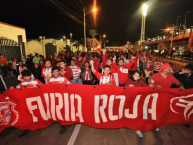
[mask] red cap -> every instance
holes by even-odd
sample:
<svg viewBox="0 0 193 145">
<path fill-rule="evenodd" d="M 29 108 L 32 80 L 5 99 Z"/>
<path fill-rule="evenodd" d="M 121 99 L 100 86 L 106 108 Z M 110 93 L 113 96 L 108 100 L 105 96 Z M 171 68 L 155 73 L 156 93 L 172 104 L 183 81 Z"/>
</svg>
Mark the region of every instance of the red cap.
<svg viewBox="0 0 193 145">
<path fill-rule="evenodd" d="M 166 63 L 162 65 L 160 71 L 160 72 L 165 69 L 167 68 L 171 68 L 170 64 Z"/>
<path fill-rule="evenodd" d="M 38 63 L 34 63 L 34 65 L 40 65 Z"/>
</svg>

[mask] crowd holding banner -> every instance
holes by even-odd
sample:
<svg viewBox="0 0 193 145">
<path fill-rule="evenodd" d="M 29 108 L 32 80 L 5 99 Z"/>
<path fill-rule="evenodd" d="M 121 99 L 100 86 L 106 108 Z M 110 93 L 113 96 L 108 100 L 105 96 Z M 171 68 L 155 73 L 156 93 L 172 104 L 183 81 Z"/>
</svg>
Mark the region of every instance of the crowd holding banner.
<svg viewBox="0 0 193 145">
<path fill-rule="evenodd" d="M 193 123 L 191 115 L 192 114 L 191 107 L 192 96 L 193 80 L 193 65 L 189 64 L 182 70 L 174 73 L 170 64 L 163 64 L 157 58 L 156 62 L 152 62 L 149 54 L 145 51 L 130 51 L 128 50 L 124 51 L 120 50 L 114 51 L 103 50 L 102 52 L 79 52 L 75 53 L 69 52 L 68 53 L 62 52 L 54 56 L 49 55 L 45 58 L 36 54 L 33 58 L 30 54 L 24 64 L 22 60 L 18 60 L 18 66 L 14 70 L 19 82 L 17 86 L 11 86 L 3 95 L 4 100 L 0 100 L 1 106 L 0 105 L 1 130 L 6 126 L 14 126 L 21 129 L 32 130 L 48 127 L 54 120 L 61 124 L 63 129 L 67 125 L 78 123 L 84 124 L 96 128 L 118 128 L 123 127 L 135 129 L 137 134 L 142 137 L 141 131 L 147 131 L 171 124 L 177 124 L 184 123 L 189 124 Z M 186 114 L 184 119 L 178 116 L 180 111 L 181 116 Z M 179 87 L 179 89 L 172 90 L 171 87 Z M 13 114 L 17 114 L 14 122 L 13 119 Z M 186 99 L 177 99 L 177 97 L 181 97 Z M 189 105 L 183 104 L 184 100 Z M 12 65 L 15 65 L 15 58 Z M 143 87 L 140 90 L 136 87 Z M 20 109 L 21 105 L 25 110 Z M 174 101 L 170 101 L 174 98 Z M 16 88 L 21 90 L 16 90 Z M 15 111 L 16 113 L 11 113 Z"/>
<path fill-rule="evenodd" d="M 126 87 L 125 89 L 121 87 L 101 85 L 93 87 L 94 86 L 83 85 L 79 86 L 71 84 L 65 85 L 59 84 L 49 85 L 41 85 L 39 89 L 31 88 L 19 90 L 10 90 L 3 93 L 0 98 L 1 118 L 0 128 L 1 132 L 4 128 L 12 126 L 22 129 L 26 129 L 35 130 L 49 126 L 53 122 L 57 122 L 63 125 L 69 125 L 77 123 L 83 124 L 95 128 L 106 128 L 111 129 L 124 127 L 142 131 L 149 131 L 164 126 L 172 124 L 193 124 L 193 89 L 187 90 L 182 92 L 177 89 L 164 89 L 160 90 L 149 87 L 140 88 L 138 87 Z"/>
</svg>

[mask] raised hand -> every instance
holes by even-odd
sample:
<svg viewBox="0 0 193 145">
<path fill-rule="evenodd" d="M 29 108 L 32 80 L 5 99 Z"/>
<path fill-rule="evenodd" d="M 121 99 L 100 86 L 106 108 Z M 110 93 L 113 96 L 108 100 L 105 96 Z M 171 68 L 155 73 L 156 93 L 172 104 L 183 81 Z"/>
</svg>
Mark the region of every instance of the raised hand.
<svg viewBox="0 0 193 145">
<path fill-rule="evenodd" d="M 90 60 L 90 65 L 93 65 L 94 63 L 94 61 L 92 60 Z"/>
<path fill-rule="evenodd" d="M 104 49 L 103 52 L 104 55 L 106 53 L 106 49 Z"/>
</svg>

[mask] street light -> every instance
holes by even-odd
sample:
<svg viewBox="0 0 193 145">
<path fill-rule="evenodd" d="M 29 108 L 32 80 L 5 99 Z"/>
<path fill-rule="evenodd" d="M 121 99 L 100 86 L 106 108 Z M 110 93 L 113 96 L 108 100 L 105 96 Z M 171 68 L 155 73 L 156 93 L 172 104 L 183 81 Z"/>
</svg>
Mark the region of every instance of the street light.
<svg viewBox="0 0 193 145">
<path fill-rule="evenodd" d="M 93 10 L 89 12 L 86 13 L 86 10 L 84 6 L 83 10 L 84 22 L 84 47 L 86 50 L 86 15 L 92 12 L 95 12 L 93 13 L 97 12 L 97 9 L 95 8 L 93 8 Z"/>
<path fill-rule="evenodd" d="M 145 39 L 145 23 L 147 14 L 147 10 L 148 8 L 147 4 L 144 3 L 142 9 L 142 19 L 141 28 L 141 32 L 140 43 L 144 41 Z"/>
<path fill-rule="evenodd" d="M 65 40 L 65 45 L 67 45 L 66 36 L 63 36 L 64 41 Z M 65 47 L 67 47 L 65 46 Z"/>
<path fill-rule="evenodd" d="M 184 29 L 186 28 L 186 21 L 188 13 L 189 13 L 193 12 L 193 11 L 187 11 L 185 16 Z"/>
<path fill-rule="evenodd" d="M 177 19 L 176 25 L 178 28 L 178 19 L 182 16 L 178 16 Z"/>
<path fill-rule="evenodd" d="M 105 47 L 105 42 L 106 34 L 103 35 L 104 43 L 104 49 Z"/>
</svg>

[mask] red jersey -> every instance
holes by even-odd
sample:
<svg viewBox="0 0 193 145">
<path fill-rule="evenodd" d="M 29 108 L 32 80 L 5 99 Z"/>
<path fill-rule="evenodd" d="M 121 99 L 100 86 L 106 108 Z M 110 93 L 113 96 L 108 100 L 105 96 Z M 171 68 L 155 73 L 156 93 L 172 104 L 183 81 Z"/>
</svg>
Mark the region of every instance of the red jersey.
<svg viewBox="0 0 193 145">
<path fill-rule="evenodd" d="M 20 81 L 24 81 L 23 80 L 22 74 L 19 74 L 18 76 L 18 80 Z M 31 75 L 31 79 L 34 79 L 34 75 L 32 73 Z"/>
<path fill-rule="evenodd" d="M 16 88 L 20 89 L 29 88 L 35 88 L 41 84 L 41 82 L 37 79 L 32 79 L 30 82 L 22 81 Z"/>
<path fill-rule="evenodd" d="M 138 66 L 138 62 L 139 54 L 137 52 L 136 57 L 134 60 L 130 60 L 130 62 L 134 62 L 134 64 L 131 69 L 131 71 L 133 71 L 137 70 Z"/>
<path fill-rule="evenodd" d="M 104 53 L 103 56 L 102 62 L 103 68 L 107 65 L 106 62 L 106 55 Z M 113 73 L 117 73 L 115 68 L 111 65 L 110 67 L 111 69 L 112 74 Z"/>
<path fill-rule="evenodd" d="M 70 84 L 69 80 L 65 77 L 64 76 L 60 76 L 56 78 L 52 77 L 52 78 L 48 80 L 48 84 L 62 84 L 62 83 L 66 84 Z"/>
<path fill-rule="evenodd" d="M 65 74 L 61 76 L 65 76 L 68 80 L 72 80 L 73 79 L 73 75 L 72 70 L 68 67 L 67 66 L 63 69 L 59 68 L 61 69 L 59 70 Z"/>
<path fill-rule="evenodd" d="M 171 74 L 166 77 L 166 78 L 162 76 L 160 72 L 155 74 L 154 74 L 152 78 L 152 80 L 153 80 L 155 85 L 159 85 L 163 87 L 161 88 L 170 88 L 172 84 L 177 84 L 180 82 L 172 75 Z"/>
<path fill-rule="evenodd" d="M 69 67 L 72 71 L 73 75 L 73 79 L 78 79 L 78 77 L 81 72 L 81 70 L 79 66 L 75 65 L 73 66 L 69 66 Z"/>
<path fill-rule="evenodd" d="M 100 60 L 98 59 L 96 60 L 94 60 L 94 66 L 95 70 L 99 71 L 100 69 Z"/>
<path fill-rule="evenodd" d="M 41 76 L 45 78 L 45 83 L 46 85 L 48 81 L 52 76 L 52 68 L 43 68 L 42 71 Z"/>
<path fill-rule="evenodd" d="M 108 83 L 111 83 L 112 85 L 116 85 L 114 77 L 112 74 L 109 74 L 109 76 L 105 76 L 105 75 L 100 73 L 96 71 L 95 70 L 94 75 L 98 78 L 99 82 L 99 86 L 100 85 Z"/>
<path fill-rule="evenodd" d="M 163 63 L 159 62 L 155 62 L 154 65 L 154 70 L 156 71 L 160 71 L 161 67 Z"/>
<path fill-rule="evenodd" d="M 113 63 L 112 65 L 116 70 L 118 74 L 119 82 L 119 84 L 125 84 L 129 78 L 129 71 L 133 65 L 133 62 L 130 62 L 130 63 L 121 67 L 121 66 L 116 65 L 116 63 Z"/>
</svg>

